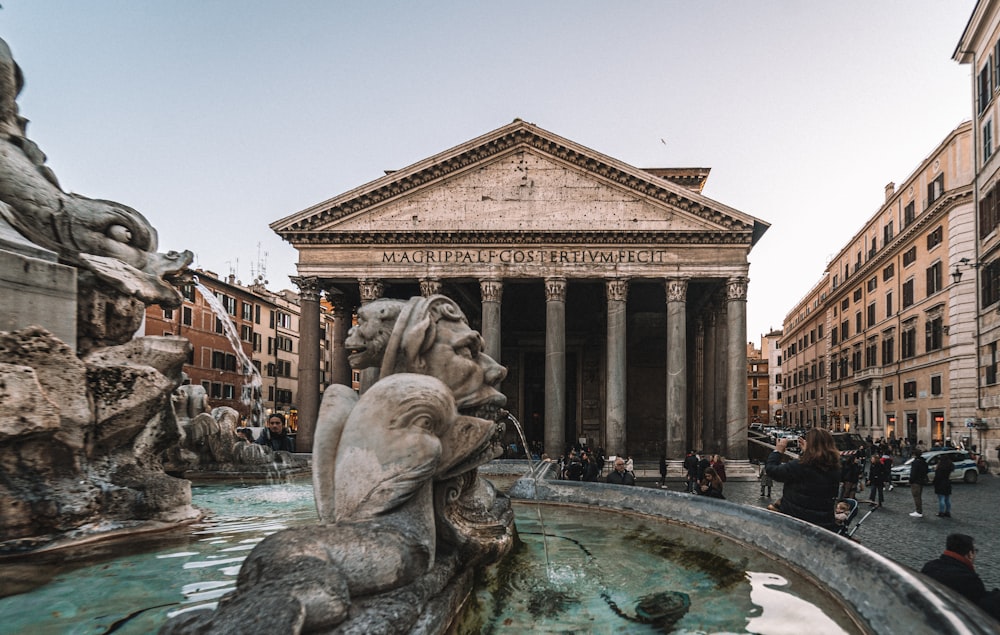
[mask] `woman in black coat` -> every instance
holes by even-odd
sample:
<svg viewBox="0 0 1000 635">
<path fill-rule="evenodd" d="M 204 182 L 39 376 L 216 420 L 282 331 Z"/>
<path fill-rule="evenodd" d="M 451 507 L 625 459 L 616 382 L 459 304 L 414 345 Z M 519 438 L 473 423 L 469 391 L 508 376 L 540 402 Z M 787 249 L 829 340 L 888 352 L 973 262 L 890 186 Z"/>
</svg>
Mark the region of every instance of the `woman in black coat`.
<svg viewBox="0 0 1000 635">
<path fill-rule="evenodd" d="M 935 469 L 933 481 L 934 490 L 938 497 L 938 501 L 939 511 L 937 516 L 942 517 L 951 517 L 951 505 L 950 498 L 952 491 L 952 486 L 950 478 L 955 465 L 947 455 L 942 455 Z"/>
<path fill-rule="evenodd" d="M 785 483 L 779 508 L 781 512 L 834 531 L 838 529 L 834 517 L 834 507 L 839 488 L 840 474 L 840 455 L 828 430 L 813 427 L 800 442 L 801 458 L 782 464 L 783 455 L 787 446 L 787 439 L 780 439 L 776 442 L 775 449 L 768 457 L 765 469 L 767 474 L 777 481 Z"/>
</svg>

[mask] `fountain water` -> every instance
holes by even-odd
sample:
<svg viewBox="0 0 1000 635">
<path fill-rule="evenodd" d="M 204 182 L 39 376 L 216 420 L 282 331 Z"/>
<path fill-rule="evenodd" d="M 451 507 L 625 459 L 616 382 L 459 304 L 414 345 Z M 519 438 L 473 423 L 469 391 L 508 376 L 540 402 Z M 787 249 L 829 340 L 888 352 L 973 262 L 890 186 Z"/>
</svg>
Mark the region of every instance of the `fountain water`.
<svg viewBox="0 0 1000 635">
<path fill-rule="evenodd" d="M 535 467 L 535 463 L 532 458 L 531 452 L 522 426 L 518 420 L 509 411 L 502 409 L 499 413 L 501 417 L 505 418 L 512 423 L 513 423 L 520 437 L 528 462 L 530 471 L 534 471 Z"/>
<path fill-rule="evenodd" d="M 263 383 L 261 375 L 250 359 L 243 350 L 239 334 L 227 311 L 212 291 L 206 287 L 194 276 L 192 281 L 198 291 L 203 297 L 223 327 L 224 333 L 241 365 L 243 374 L 250 376 L 249 382 L 244 385 L 241 394 L 241 402 L 250 408 L 248 419 L 249 424 L 255 427 L 263 426 L 262 391 Z"/>
</svg>

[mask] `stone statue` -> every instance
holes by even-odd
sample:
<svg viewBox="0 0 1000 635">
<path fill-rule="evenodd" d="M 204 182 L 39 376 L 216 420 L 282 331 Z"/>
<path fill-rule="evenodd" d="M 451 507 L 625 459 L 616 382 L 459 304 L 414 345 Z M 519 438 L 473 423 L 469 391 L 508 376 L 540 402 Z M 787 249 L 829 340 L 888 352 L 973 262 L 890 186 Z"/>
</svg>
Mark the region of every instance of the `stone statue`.
<svg viewBox="0 0 1000 635">
<path fill-rule="evenodd" d="M 24 552 L 36 547 L 59 545 L 70 532 L 86 538 L 80 527 L 174 523 L 199 516 L 191 506 L 190 483 L 168 476 L 160 466 L 159 455 L 182 437 L 171 407 L 171 394 L 179 382 L 191 343 L 176 337 L 133 338 L 149 304 L 176 309 L 183 300 L 173 284 L 191 262 L 191 252 L 157 253 L 157 233 L 140 213 L 125 205 L 64 192 L 37 145 L 25 136 L 27 120 L 20 116 L 16 100 L 25 80 L 6 43 L 0 39 L 0 232 L 32 247 L 29 253 L 42 254 L 70 276 L 78 295 L 63 305 L 76 314 L 76 351 L 38 325 L 0 333 L 0 439 L 6 450 L 0 454 L 0 500 L 5 502 L 0 520 L 0 552 Z M 0 250 L 33 268 L 32 257 L 5 249 L 12 242 L 3 242 Z M 21 299 L 14 293 L 1 304 L 13 307 Z"/>
<path fill-rule="evenodd" d="M 515 531 L 509 500 L 478 475 L 477 467 L 501 454 L 503 426 L 494 420 L 507 399 L 496 389 L 507 371 L 483 352 L 483 342 L 451 299 L 438 295 L 409 301 L 377 300 L 363 307 L 345 345 L 353 350 L 352 363 L 379 364 L 382 377 L 361 397 L 345 386 L 332 385 L 325 391 L 318 418 L 313 450 L 315 495 L 321 525 L 283 530 L 268 537 L 253 550 L 241 568 L 235 592 L 222 599 L 215 613 L 193 611 L 173 618 L 164 628 L 164 633 L 196 633 L 228 630 L 252 620 L 256 628 L 296 633 L 311 631 L 409 633 L 431 600 L 450 585 L 467 585 L 473 566 L 498 560 L 512 549 Z"/>
</svg>

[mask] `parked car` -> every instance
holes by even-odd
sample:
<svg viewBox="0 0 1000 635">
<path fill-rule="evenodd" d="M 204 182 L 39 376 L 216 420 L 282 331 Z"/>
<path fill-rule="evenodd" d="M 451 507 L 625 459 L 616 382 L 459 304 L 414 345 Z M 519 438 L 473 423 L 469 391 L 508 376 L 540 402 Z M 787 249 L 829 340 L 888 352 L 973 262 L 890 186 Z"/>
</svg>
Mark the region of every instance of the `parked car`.
<svg viewBox="0 0 1000 635">
<path fill-rule="evenodd" d="M 762 423 L 756 422 L 750 424 L 749 429 L 756 432 L 760 433 L 764 433 L 764 427 Z"/>
<path fill-rule="evenodd" d="M 954 464 L 954 469 L 950 477 L 951 481 L 963 481 L 967 483 L 977 483 L 979 472 L 976 462 L 972 457 L 969 452 L 952 448 L 951 449 L 935 450 L 924 452 L 922 456 L 928 462 L 928 482 L 932 481 L 935 469 L 942 456 L 948 455 Z M 903 484 L 909 482 L 911 466 L 913 459 L 911 458 L 903 464 L 891 469 L 891 479 L 894 484 Z"/>
</svg>

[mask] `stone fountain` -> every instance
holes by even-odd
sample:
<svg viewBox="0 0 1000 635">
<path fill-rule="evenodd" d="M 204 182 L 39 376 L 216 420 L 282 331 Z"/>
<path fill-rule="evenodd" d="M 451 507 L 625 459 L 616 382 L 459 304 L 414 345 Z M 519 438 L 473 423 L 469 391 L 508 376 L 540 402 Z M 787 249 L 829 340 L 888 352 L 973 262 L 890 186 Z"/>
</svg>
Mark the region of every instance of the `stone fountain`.
<svg viewBox="0 0 1000 635">
<path fill-rule="evenodd" d="M 92 199 L 63 191 L 39 147 L 26 136 L 27 120 L 19 115 L 16 99 L 24 79 L 6 43 L 0 39 L 0 287 L 4 300 L 0 315 L 0 425 L 0 553 L 9 554 L 41 549 L 120 532 L 160 529 L 197 517 L 188 482 L 165 474 L 158 455 L 183 438 L 170 404 L 191 344 L 184 339 L 169 337 L 134 337 L 150 304 L 176 309 L 182 301 L 172 282 L 192 262 L 191 252 L 158 253 L 156 231 L 138 211 L 113 201 Z"/>
<path fill-rule="evenodd" d="M 313 477 L 318 519 L 316 526 L 289 528 L 270 535 L 253 549 L 241 567 L 235 591 L 222 599 L 216 609 L 185 612 L 166 623 L 163 633 L 253 632 L 434 633 L 445 631 L 469 592 L 475 568 L 500 560 L 514 545 L 515 531 L 509 499 L 478 474 L 478 467 L 502 454 L 503 424 L 497 422 L 506 399 L 497 389 L 507 371 L 483 352 L 483 339 L 469 325 L 454 300 L 437 295 L 407 300 L 377 300 L 360 308 L 358 324 L 345 341 L 354 368 L 378 367 L 380 378 L 362 397 L 346 386 L 328 386 L 320 408 L 313 447 Z"/>
</svg>

